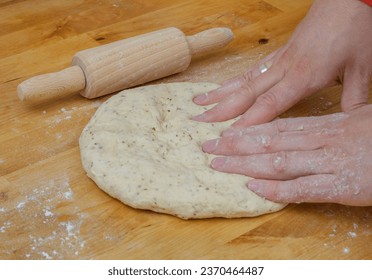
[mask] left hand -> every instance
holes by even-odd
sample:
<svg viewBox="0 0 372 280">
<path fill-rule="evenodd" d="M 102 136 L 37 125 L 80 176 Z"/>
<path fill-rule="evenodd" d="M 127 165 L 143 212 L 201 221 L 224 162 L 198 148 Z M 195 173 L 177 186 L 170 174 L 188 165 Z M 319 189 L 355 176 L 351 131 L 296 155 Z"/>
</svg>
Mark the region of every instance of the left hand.
<svg viewBox="0 0 372 280">
<path fill-rule="evenodd" d="M 372 8 L 360 1 L 350 0 L 315 0 L 309 12 L 297 27 L 287 43 L 253 66 L 242 75 L 224 82 L 221 87 L 195 97 L 194 102 L 200 105 L 209 105 L 217 103 L 214 107 L 193 118 L 197 121 L 210 122 L 223 121 L 241 116 L 232 126 L 232 128 L 240 128 L 263 123 L 270 121 L 284 112 L 300 101 L 323 88 L 336 84 L 337 80 L 342 81 L 343 89 L 341 100 L 341 107 L 344 113 L 368 104 L 369 84 L 372 77 L 372 38 L 371 34 L 372 18 Z"/>
<path fill-rule="evenodd" d="M 372 206 L 372 105 L 367 105 L 348 113 L 340 113 L 318 117 L 278 119 L 270 123 L 225 132 L 221 139 L 209 140 L 202 145 L 205 152 L 226 156 L 215 158 L 211 164 L 214 169 L 224 172 L 241 174 L 257 178 L 248 182 L 247 187 L 259 195 L 276 202 L 294 203 L 305 202 L 332 202 L 357 206 Z"/>
</svg>

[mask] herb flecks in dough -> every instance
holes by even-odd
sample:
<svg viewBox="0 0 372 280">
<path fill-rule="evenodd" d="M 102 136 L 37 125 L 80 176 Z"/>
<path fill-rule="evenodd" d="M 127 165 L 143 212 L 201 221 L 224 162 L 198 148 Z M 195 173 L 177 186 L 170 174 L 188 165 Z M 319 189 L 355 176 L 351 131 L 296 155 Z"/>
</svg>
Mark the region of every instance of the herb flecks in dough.
<svg viewBox="0 0 372 280">
<path fill-rule="evenodd" d="M 237 217 L 250 217 L 280 210 L 284 205 L 274 203 L 259 197 L 245 187 L 249 178 L 241 175 L 217 172 L 209 167 L 212 156 L 202 152 L 200 144 L 209 139 L 218 138 L 221 132 L 233 122 L 215 123 L 205 123 L 190 121 L 191 117 L 199 114 L 208 107 L 196 106 L 192 101 L 193 96 L 215 88 L 219 85 L 207 83 L 176 83 L 150 86 L 126 90 L 110 98 L 99 108 L 84 130 L 80 138 L 82 162 L 88 176 L 94 180 L 101 189 L 129 206 L 175 215 L 182 218 Z"/>
</svg>

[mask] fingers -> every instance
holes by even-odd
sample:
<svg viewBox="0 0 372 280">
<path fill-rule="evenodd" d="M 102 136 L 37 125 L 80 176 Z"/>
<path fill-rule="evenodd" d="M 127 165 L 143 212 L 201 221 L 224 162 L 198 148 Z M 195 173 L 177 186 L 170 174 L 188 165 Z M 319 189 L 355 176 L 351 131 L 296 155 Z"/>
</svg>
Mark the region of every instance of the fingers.
<svg viewBox="0 0 372 280">
<path fill-rule="evenodd" d="M 224 99 L 213 108 L 204 112 L 200 115 L 191 118 L 196 121 L 211 122 L 219 122 L 224 121 L 235 118 L 235 117 L 240 115 L 246 111 L 254 102 L 255 98 L 253 94 L 248 94 L 240 89 L 240 90 L 230 95 L 229 98 Z"/>
<path fill-rule="evenodd" d="M 225 98 L 229 96 L 236 91 L 241 89 L 244 83 L 249 83 L 261 74 L 259 67 L 261 65 L 264 63 L 268 63 L 270 68 L 272 58 L 278 53 L 280 49 L 278 49 L 270 54 L 247 70 L 245 74 L 230 79 L 224 82 L 221 87 L 206 93 L 196 96 L 193 100 L 196 104 L 201 105 L 208 105 L 219 102 Z"/>
<path fill-rule="evenodd" d="M 320 131 L 315 133 L 311 131 L 301 132 L 290 132 L 278 134 L 273 136 L 265 135 L 260 135 L 252 136 L 248 135 L 227 137 L 206 141 L 202 146 L 203 152 L 212 153 L 218 155 L 245 155 L 277 152 L 282 150 L 291 151 L 315 150 L 323 147 L 328 143 L 330 138 L 334 138 L 341 134 L 340 130 L 334 130 Z"/>
<path fill-rule="evenodd" d="M 247 156 L 240 156 L 218 157 L 211 161 L 211 167 L 218 171 L 229 173 L 239 174 L 262 179 L 286 180 L 296 178 L 302 176 L 306 176 L 316 174 L 332 173 L 336 170 L 335 161 L 321 149 L 313 151 L 289 151 L 267 154 L 258 154 Z"/>
<path fill-rule="evenodd" d="M 283 76 L 282 69 L 278 68 L 270 69 L 273 62 L 273 57 L 282 50 L 280 48 L 249 69 L 245 74 L 231 79 L 223 83 L 221 87 L 204 94 L 196 96 L 193 100 L 197 105 L 207 105 L 219 102 L 216 106 L 200 115 L 191 118 L 196 121 L 211 122 L 228 120 L 237 117 L 249 109 L 255 101 L 259 95 L 266 91 L 277 83 Z M 265 70 L 261 66 L 265 63 Z"/>
<path fill-rule="evenodd" d="M 370 202 L 368 195 L 355 193 L 353 188 L 351 188 L 338 179 L 336 174 L 320 174 L 301 177 L 291 180 L 283 181 L 255 179 L 252 180 L 247 183 L 247 187 L 256 194 L 274 202 L 289 203 L 300 203 L 304 202 L 319 203 L 337 203 L 356 206 L 369 206 Z"/>
<path fill-rule="evenodd" d="M 369 85 L 370 79 L 368 69 L 353 69 L 347 68 L 344 74 L 343 85 L 343 89 L 341 101 L 341 107 L 343 111 L 347 112 L 353 110 L 362 106 L 368 104 L 369 90 Z"/>
<path fill-rule="evenodd" d="M 315 150 L 324 147 L 333 140 L 338 139 L 343 132 L 342 128 L 334 123 L 347 116 L 341 113 L 322 117 L 290 119 L 281 119 L 270 123 L 233 131 L 224 134 L 222 138 L 210 140 L 203 143 L 202 148 L 204 152 L 211 153 L 218 155 L 246 155 L 277 152 L 282 151 L 304 151 Z"/>
<path fill-rule="evenodd" d="M 194 103 L 204 106 L 204 105 L 208 105 L 219 102 L 225 98 L 229 96 L 241 87 L 241 83 L 242 81 L 241 76 L 239 76 L 230 79 L 224 82 L 220 87 L 209 92 L 204 93 L 197 96 L 193 98 Z M 251 73 L 251 69 L 248 69 L 247 73 Z"/>
<path fill-rule="evenodd" d="M 344 200 L 344 194 L 342 194 L 335 192 L 335 184 L 336 176 L 332 174 L 322 174 L 320 175 L 312 175 L 286 181 L 262 180 L 257 180 L 255 179 L 248 182 L 247 187 L 258 195 L 275 202 L 290 203 L 313 202 L 337 202 L 342 203 Z"/>
<path fill-rule="evenodd" d="M 320 129 L 331 125 L 332 128 L 333 123 L 337 122 L 348 117 L 345 113 L 337 113 L 323 116 L 311 117 L 286 118 L 278 119 L 268 123 L 241 128 L 229 128 L 223 132 L 222 136 L 225 137 L 248 134 L 263 134 L 274 135 L 282 132 L 301 131 L 311 130 L 319 128 Z"/>
<path fill-rule="evenodd" d="M 227 120 L 238 116 L 247 110 L 256 101 L 257 97 L 268 90 L 281 80 L 284 74 L 282 68 L 273 66 L 268 70 L 254 79 L 245 75 L 238 78 L 231 84 L 227 84 L 228 98 L 225 98 L 213 108 L 193 118 L 193 120 L 207 122 Z M 229 92 L 233 90 L 233 93 Z"/>
<path fill-rule="evenodd" d="M 258 96 L 255 102 L 249 110 L 238 120 L 232 126 L 236 128 L 264 123 L 272 120 L 291 107 L 299 101 L 310 94 L 314 90 L 310 84 L 311 77 L 310 68 L 304 63 L 299 63 L 293 66 L 289 72 L 284 75 L 286 76 L 272 87 Z"/>
</svg>

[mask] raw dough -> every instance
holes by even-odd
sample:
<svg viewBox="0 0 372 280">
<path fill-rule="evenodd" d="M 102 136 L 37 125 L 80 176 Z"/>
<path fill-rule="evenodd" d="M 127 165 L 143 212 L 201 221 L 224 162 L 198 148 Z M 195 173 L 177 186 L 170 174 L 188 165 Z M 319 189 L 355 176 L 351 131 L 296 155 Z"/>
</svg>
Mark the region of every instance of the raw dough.
<svg viewBox="0 0 372 280">
<path fill-rule="evenodd" d="M 250 217 L 280 210 L 285 206 L 261 198 L 249 190 L 245 184 L 249 179 L 245 176 L 214 171 L 208 166 L 213 156 L 202 153 L 201 144 L 208 139 L 218 138 L 220 134 L 232 121 L 221 123 L 202 123 L 193 121 L 189 118 L 208 108 L 195 105 L 192 101 L 193 96 L 215 88 L 219 85 L 207 83 L 174 83 L 141 87 L 123 91 L 107 100 L 97 111 L 83 131 L 80 140 L 82 162 L 87 174 L 103 190 L 113 197 L 134 208 L 146 209 L 174 215 L 184 219 L 195 218 L 226 217 Z"/>
</svg>

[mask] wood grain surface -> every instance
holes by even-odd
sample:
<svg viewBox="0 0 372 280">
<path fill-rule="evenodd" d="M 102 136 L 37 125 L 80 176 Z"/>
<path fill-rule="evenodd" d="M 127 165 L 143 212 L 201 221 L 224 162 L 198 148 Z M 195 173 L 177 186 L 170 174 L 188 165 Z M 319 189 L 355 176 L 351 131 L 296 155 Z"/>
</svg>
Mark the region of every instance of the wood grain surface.
<svg viewBox="0 0 372 280">
<path fill-rule="evenodd" d="M 78 144 L 78 136 L 97 108 L 108 96 L 90 100 L 75 94 L 60 100 L 35 104 L 26 104 L 19 101 L 16 94 L 16 85 L 34 75 L 57 71 L 69 65 L 73 56 L 78 51 L 174 25 L 190 35 L 211 27 L 230 27 L 236 38 L 227 48 L 194 58 L 190 67 L 184 72 L 155 82 L 203 81 L 219 83 L 242 72 L 248 67 L 282 45 L 308 10 L 312 1 L 280 0 L 201 0 L 168 0 L 48 1 L 44 0 L 22 1 L 1 0 L 0 7 L 0 259 L 372 259 L 372 207 L 349 207 L 331 204 L 309 204 L 291 205 L 280 212 L 255 218 L 235 219 L 182 220 L 171 216 L 129 208 L 102 192 L 86 175 L 81 165 Z M 282 116 L 299 116 L 322 115 L 339 111 L 339 96 L 342 89 L 338 86 L 323 90 L 300 103 Z"/>
</svg>

